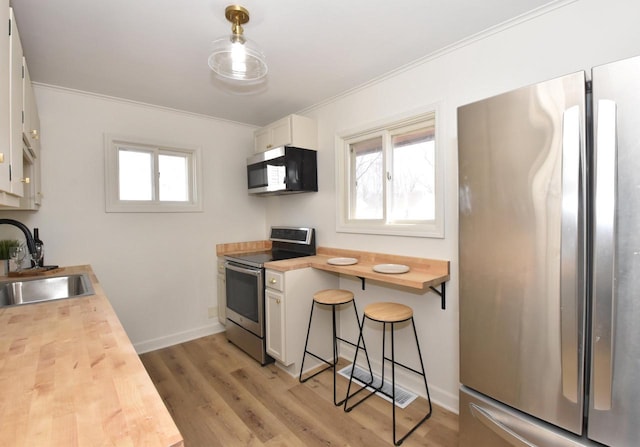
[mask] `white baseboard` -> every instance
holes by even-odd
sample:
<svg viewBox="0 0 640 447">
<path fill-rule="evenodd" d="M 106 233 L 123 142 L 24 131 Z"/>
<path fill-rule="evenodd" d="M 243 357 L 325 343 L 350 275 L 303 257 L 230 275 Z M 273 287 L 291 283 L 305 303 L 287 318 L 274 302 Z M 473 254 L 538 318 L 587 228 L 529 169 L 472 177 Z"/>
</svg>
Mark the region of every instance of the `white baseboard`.
<svg viewBox="0 0 640 447">
<path fill-rule="evenodd" d="M 178 344 L 198 338 L 225 331 L 224 326 L 218 322 L 208 325 L 182 332 L 171 334 L 150 340 L 134 343 L 134 347 L 137 353 L 141 354 L 174 345 Z"/>
</svg>

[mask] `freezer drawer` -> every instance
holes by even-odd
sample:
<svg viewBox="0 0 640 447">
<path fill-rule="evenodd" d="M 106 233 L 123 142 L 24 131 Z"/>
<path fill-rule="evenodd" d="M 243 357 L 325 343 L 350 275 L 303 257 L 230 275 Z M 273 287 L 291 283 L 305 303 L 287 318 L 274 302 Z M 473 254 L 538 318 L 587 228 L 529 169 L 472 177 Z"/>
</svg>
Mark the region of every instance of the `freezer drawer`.
<svg viewBox="0 0 640 447">
<path fill-rule="evenodd" d="M 511 408 L 463 386 L 460 389 L 460 413 L 459 418 L 460 430 L 459 447 L 561 447 L 594 446 L 599 445 L 588 440 L 578 437 Z"/>
</svg>

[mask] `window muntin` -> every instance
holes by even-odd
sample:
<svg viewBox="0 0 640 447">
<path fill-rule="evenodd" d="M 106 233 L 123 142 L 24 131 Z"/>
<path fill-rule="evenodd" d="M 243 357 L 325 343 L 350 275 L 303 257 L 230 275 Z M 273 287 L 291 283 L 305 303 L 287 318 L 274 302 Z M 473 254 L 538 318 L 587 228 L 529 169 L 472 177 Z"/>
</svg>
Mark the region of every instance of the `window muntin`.
<svg viewBox="0 0 640 447">
<path fill-rule="evenodd" d="M 338 205 L 337 230 L 344 232 L 403 235 L 429 237 L 443 237 L 443 211 L 441 158 L 437 152 L 436 127 L 436 111 L 426 113 L 358 131 L 347 133 L 338 138 L 337 177 Z"/>
<path fill-rule="evenodd" d="M 202 211 L 202 201 L 199 192 L 201 188 L 200 163 L 200 150 L 195 148 L 184 148 L 129 138 L 123 138 L 106 135 L 105 140 L 106 162 L 105 170 L 106 180 L 106 211 L 111 212 L 187 212 Z"/>
</svg>

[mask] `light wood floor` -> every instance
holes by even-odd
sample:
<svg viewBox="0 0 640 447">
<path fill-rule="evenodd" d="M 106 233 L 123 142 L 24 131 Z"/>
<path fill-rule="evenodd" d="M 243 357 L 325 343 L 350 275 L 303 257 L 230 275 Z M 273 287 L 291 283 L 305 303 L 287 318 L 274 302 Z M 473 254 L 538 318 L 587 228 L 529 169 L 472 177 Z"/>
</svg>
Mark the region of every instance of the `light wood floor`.
<svg viewBox="0 0 640 447">
<path fill-rule="evenodd" d="M 185 447 L 242 446 L 392 446 L 391 403 L 375 396 L 348 413 L 333 405 L 332 375 L 329 370 L 303 384 L 274 365 L 263 367 L 227 341 L 222 333 L 141 355 L 142 361 L 185 439 Z M 434 414 L 401 445 L 409 447 L 416 446 L 457 447 L 458 415 L 434 405 Z M 403 434 L 426 410 L 426 401 L 419 399 L 398 414 L 399 434 Z M 347 381 L 339 376 L 339 391 L 345 392 Z"/>
</svg>

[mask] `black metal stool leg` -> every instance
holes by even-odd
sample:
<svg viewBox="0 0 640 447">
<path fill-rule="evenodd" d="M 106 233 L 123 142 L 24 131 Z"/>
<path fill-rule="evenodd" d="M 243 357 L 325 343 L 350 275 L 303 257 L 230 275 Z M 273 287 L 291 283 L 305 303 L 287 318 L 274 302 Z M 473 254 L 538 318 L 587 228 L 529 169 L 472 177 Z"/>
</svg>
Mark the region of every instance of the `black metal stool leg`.
<svg viewBox="0 0 640 447">
<path fill-rule="evenodd" d="M 336 372 L 338 360 L 338 351 L 336 323 L 336 306 L 332 304 L 332 325 L 333 359 L 333 397 L 334 405 L 336 406 L 343 405 L 344 399 L 337 403 L 336 378 Z"/>
<path fill-rule="evenodd" d="M 414 320 L 411 316 L 411 321 L 417 348 L 421 368 L 421 372 L 408 368 L 417 374 L 422 375 L 424 382 L 429 406 L 429 410 L 427 414 L 403 436 L 398 440 L 396 440 L 396 428 L 395 405 L 395 375 L 393 379 L 393 396 L 394 394 L 393 403 L 393 430 L 394 444 L 399 447 L 405 439 L 410 435 L 423 423 L 432 415 L 432 408 L 428 386 L 420 349 Z M 393 322 L 391 335 L 392 337 L 392 375 L 394 375 L 395 365 L 393 338 Z"/>
<path fill-rule="evenodd" d="M 308 329 L 306 342 L 302 360 L 301 365 L 299 380 L 300 383 L 303 383 L 325 371 L 333 367 L 335 370 L 335 361 L 330 362 L 323 358 L 308 350 L 307 346 L 310 332 L 312 318 L 310 317 L 309 327 Z M 304 369 L 304 364 L 305 358 L 307 354 L 326 364 L 326 367 L 318 371 L 303 379 L 302 377 Z M 311 317 L 313 313 L 313 307 L 316 303 L 312 304 L 312 308 Z"/>
<path fill-rule="evenodd" d="M 357 394 L 361 391 L 365 389 L 365 387 L 361 388 L 352 395 L 350 395 L 350 391 L 353 380 L 354 373 L 359 351 L 360 341 L 363 340 L 363 331 L 364 321 L 367 316 L 363 316 L 362 322 L 359 326 L 359 334 L 353 361 L 345 399 L 344 404 L 344 411 L 348 412 L 358 405 L 367 398 L 370 397 L 371 394 L 350 407 L 348 407 L 348 400 Z M 373 374 L 372 377 L 373 380 Z"/>
<path fill-rule="evenodd" d="M 395 364 L 396 366 L 395 357 L 395 342 L 394 333 L 395 327 L 394 323 L 391 323 L 391 362 L 392 384 L 392 402 L 391 400 L 392 408 L 393 436 L 394 445 L 400 445 L 396 440 L 396 415 L 395 394 L 396 390 L 395 383 Z M 403 441 L 401 439 L 400 443 Z M 384 353 L 383 358 L 384 360 Z"/>
<path fill-rule="evenodd" d="M 373 372 L 365 342 L 364 337 L 362 337 L 362 342 L 363 346 L 362 348 L 364 351 L 368 369 L 370 377 L 370 379 L 366 386 L 372 385 L 374 379 Z M 354 300 L 353 305 L 355 314 L 358 325 L 359 330 L 361 330 L 361 323 L 356 306 Z M 353 343 L 349 343 L 353 346 L 358 350 L 360 345 L 353 345 Z M 352 370 L 354 369 L 356 364 L 354 359 Z M 364 319 L 363 317 L 362 324 L 364 324 Z"/>
<path fill-rule="evenodd" d="M 303 383 L 332 367 L 333 371 L 333 397 L 334 405 L 339 406 L 346 402 L 346 397 L 338 402 L 337 391 L 337 369 L 339 358 L 339 350 L 338 341 L 342 341 L 356 347 L 356 353 L 360 342 L 360 338 L 357 345 L 350 341 L 338 336 L 337 331 L 337 323 L 336 306 L 347 303 L 334 304 L 324 303 L 319 303 L 325 305 L 331 305 L 332 309 L 332 358 L 330 362 L 310 351 L 308 345 L 312 323 L 314 308 L 316 303 L 315 299 L 312 303 L 304 351 L 300 369 L 299 382 Z M 307 354 L 326 364 L 326 367 L 312 374 L 303 379 L 304 365 Z M 373 374 L 369 358 L 364 343 L 364 339 L 362 339 L 363 347 L 365 351 L 367 363 L 372 381 L 373 379 Z M 361 330 L 357 309 L 353 301 L 356 319 Z"/>
<path fill-rule="evenodd" d="M 367 317 L 365 314 L 360 325 L 359 323 L 359 335 L 353 362 L 346 395 L 344 403 L 344 411 L 349 412 L 370 397 L 376 394 L 376 392 L 380 391 L 383 383 L 382 383 L 380 388 L 375 388 L 371 387 L 373 383 L 374 379 L 373 371 L 370 362 L 364 339 L 363 333 L 364 323 Z M 353 382 L 353 378 L 358 356 L 359 349 L 364 350 L 370 374 L 370 381 L 366 383 L 359 389 L 352 394 L 350 394 L 351 385 Z M 351 406 L 348 406 L 348 400 L 367 389 L 370 386 L 372 390 L 364 397 Z M 363 347 L 360 348 L 360 343 L 361 339 Z"/>
<path fill-rule="evenodd" d="M 313 313 L 315 305 L 315 301 L 312 301 L 312 304 L 310 314 L 308 327 L 305 344 L 301 366 L 299 378 L 299 382 L 302 383 L 309 379 L 302 380 L 302 376 L 304 369 L 304 364 L 306 356 L 308 352 L 307 350 L 312 320 Z"/>
<path fill-rule="evenodd" d="M 386 331 L 387 323 L 383 321 L 382 340 L 382 361 L 381 382 L 381 389 L 383 385 L 385 377 L 385 364 L 384 364 L 386 356 L 385 357 L 386 341 Z M 393 329 L 393 324 L 392 327 Z"/>
</svg>

